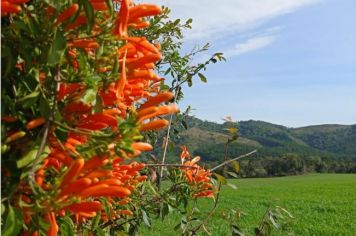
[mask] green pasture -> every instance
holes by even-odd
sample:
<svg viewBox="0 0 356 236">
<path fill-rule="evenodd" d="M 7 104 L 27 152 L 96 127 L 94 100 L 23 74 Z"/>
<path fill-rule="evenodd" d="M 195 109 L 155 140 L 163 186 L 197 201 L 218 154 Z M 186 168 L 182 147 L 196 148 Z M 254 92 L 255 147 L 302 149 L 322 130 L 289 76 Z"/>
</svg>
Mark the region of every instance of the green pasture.
<svg viewBox="0 0 356 236">
<path fill-rule="evenodd" d="M 231 235 L 229 228 L 229 222 L 220 217 L 223 213 L 228 214 L 233 209 L 243 212 L 242 217 L 237 223 L 246 235 L 254 235 L 254 229 L 259 223 L 268 208 L 272 206 L 280 206 L 288 210 L 295 218 L 293 222 L 285 232 L 274 232 L 273 235 L 351 235 L 356 235 L 356 174 L 313 174 L 309 175 L 269 178 L 241 179 L 228 181 L 238 186 L 236 190 L 229 187 L 223 187 L 218 208 L 212 218 L 208 220 L 207 229 L 214 235 Z M 179 235 L 179 231 L 174 231 L 174 226 L 180 222 L 181 217 L 177 214 L 173 214 L 165 219 L 163 222 L 159 220 L 154 220 L 152 228 L 144 227 L 141 231 L 140 235 L 166 236 L 175 235 Z M 199 208 L 203 210 L 199 213 L 199 217 L 203 219 L 213 204 L 212 200 L 204 199 L 199 201 Z"/>
</svg>

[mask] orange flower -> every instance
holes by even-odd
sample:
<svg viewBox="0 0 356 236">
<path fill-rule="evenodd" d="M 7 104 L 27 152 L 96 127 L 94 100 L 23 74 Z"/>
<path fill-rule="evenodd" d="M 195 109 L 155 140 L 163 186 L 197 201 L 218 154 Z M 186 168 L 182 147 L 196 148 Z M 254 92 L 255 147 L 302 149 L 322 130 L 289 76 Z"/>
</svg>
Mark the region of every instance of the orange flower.
<svg viewBox="0 0 356 236">
<path fill-rule="evenodd" d="M 72 23 L 68 24 L 65 28 L 66 31 L 68 31 L 76 28 L 87 23 L 87 19 L 85 15 L 82 15 L 78 16 L 76 20 Z"/>
<path fill-rule="evenodd" d="M 163 119 L 157 119 L 159 120 L 155 120 L 148 123 L 144 124 L 140 127 L 140 131 L 156 130 L 161 129 L 167 126 L 168 126 L 169 122 L 167 120 Z"/>
<path fill-rule="evenodd" d="M 158 5 L 144 4 L 139 4 L 135 6 L 134 6 L 129 9 L 129 13 L 130 19 L 129 21 L 133 21 L 137 18 L 138 18 L 157 15 L 161 14 L 162 10 L 161 7 L 157 6 Z"/>
<path fill-rule="evenodd" d="M 64 208 L 76 213 L 83 212 L 94 212 L 101 211 L 103 207 L 101 203 L 98 201 L 94 201 L 90 202 L 84 202 L 72 204 Z"/>
<path fill-rule="evenodd" d="M 10 123 L 14 122 L 18 120 L 16 117 L 8 116 L 3 116 L 2 118 L 1 116 L 1 121 L 4 122 Z"/>
<path fill-rule="evenodd" d="M 188 183 L 192 186 L 193 190 L 193 192 L 192 196 L 195 197 L 214 197 L 213 185 L 210 182 L 210 177 L 211 173 L 198 165 L 198 161 L 199 163 L 200 157 L 198 156 L 194 158 L 190 161 L 185 160 L 190 158 L 190 155 L 185 145 L 181 147 L 182 151 L 180 157 L 183 166 L 187 166 L 186 167 L 182 167 L 182 170 L 185 175 L 186 178 Z"/>
<path fill-rule="evenodd" d="M 181 150 L 180 159 L 182 163 L 182 165 L 185 159 L 189 159 L 190 158 L 190 154 L 185 145 L 183 145 L 182 147 L 181 145 L 182 152 Z"/>
<path fill-rule="evenodd" d="M 135 142 L 137 143 L 134 143 L 130 146 L 134 149 L 141 151 L 151 151 L 153 148 L 151 144 L 147 143 L 139 142 Z"/>
<path fill-rule="evenodd" d="M 73 182 L 75 179 L 79 174 L 84 165 L 84 159 L 80 158 L 78 160 L 77 158 L 69 168 L 63 178 L 60 186 L 62 187 L 65 186 L 71 182 Z"/>
<path fill-rule="evenodd" d="M 78 12 L 79 6 L 79 5 L 75 3 L 73 4 L 67 8 L 58 16 L 56 21 L 55 24 L 56 26 L 60 24 L 69 18 L 76 13 L 77 10 Z"/>
<path fill-rule="evenodd" d="M 127 37 L 127 26 L 129 18 L 129 8 L 130 0 L 121 0 L 121 4 L 120 11 L 117 17 L 118 17 L 115 28 L 113 32 L 113 34 L 118 36 L 119 37 Z"/>
<path fill-rule="evenodd" d="M 67 44 L 68 47 L 87 48 L 98 48 L 101 46 L 95 41 L 97 40 L 89 39 L 74 39 L 76 40 L 69 41 Z"/>
<path fill-rule="evenodd" d="M 26 128 L 29 130 L 33 129 L 44 124 L 47 121 L 42 117 L 41 117 L 34 119 L 27 123 Z"/>
<path fill-rule="evenodd" d="M 157 105 L 163 102 L 166 102 L 174 98 L 174 94 L 171 92 L 163 92 L 153 97 L 149 97 L 146 102 L 137 110 L 140 111 L 143 109 L 153 106 Z"/>
<path fill-rule="evenodd" d="M 57 236 L 58 230 L 59 232 L 59 228 L 56 222 L 55 213 L 53 212 L 48 212 L 46 216 L 50 224 L 50 226 L 47 232 L 47 236 Z"/>
<path fill-rule="evenodd" d="M 22 9 L 20 5 L 17 4 L 19 4 L 28 2 L 28 0 L 19 0 L 15 2 L 10 0 L 6 1 L 6 0 L 2 1 L 1 2 L 1 16 L 6 16 L 8 14 L 18 14 Z"/>
</svg>

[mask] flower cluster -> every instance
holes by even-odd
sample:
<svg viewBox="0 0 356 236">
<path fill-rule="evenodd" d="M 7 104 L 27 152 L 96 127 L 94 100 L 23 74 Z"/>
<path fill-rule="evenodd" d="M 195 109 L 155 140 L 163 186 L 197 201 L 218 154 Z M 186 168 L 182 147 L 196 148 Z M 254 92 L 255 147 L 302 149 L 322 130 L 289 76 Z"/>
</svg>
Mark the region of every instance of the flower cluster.
<svg viewBox="0 0 356 236">
<path fill-rule="evenodd" d="M 130 37 L 130 30 L 148 27 L 146 17 L 161 14 L 161 8 L 154 5 L 142 4 L 136 5 L 129 0 L 120 0 L 120 12 L 114 14 L 110 40 L 115 40 L 109 59 L 97 56 L 100 49 L 106 42 L 99 37 L 106 32 L 99 26 L 106 23 L 110 11 L 106 1 L 88 1 L 96 16 L 91 33 L 80 33 L 89 23 L 89 19 L 79 0 L 60 10 L 51 5 L 46 5 L 44 11 L 49 21 L 53 21 L 52 27 L 64 32 L 63 36 L 66 44 L 65 59 L 61 61 L 65 71 L 75 75 L 75 80 L 64 79 L 59 70 L 55 72 L 40 66 L 39 85 L 44 91 L 48 86 L 49 81 L 54 79 L 56 86 L 53 104 L 58 107 L 60 120 L 55 120 L 54 116 L 46 117 L 34 115 L 26 121 L 26 131 L 9 131 L 5 142 L 10 145 L 17 143 L 29 133 L 40 133 L 40 128 L 48 133 L 47 147 L 48 151 L 38 164 L 33 163 L 33 176 L 22 178 L 17 190 L 17 207 L 21 209 L 26 226 L 26 234 L 44 232 L 52 236 L 59 234 L 59 227 L 57 221 L 58 217 L 69 216 L 77 222 L 83 222 L 100 214 L 101 220 L 106 221 L 133 213 L 124 206 L 130 202 L 130 196 L 139 184 L 147 178 L 139 173 L 146 166 L 142 163 L 132 162 L 131 158 L 152 149 L 151 144 L 140 142 L 141 132 L 161 129 L 167 126 L 169 122 L 161 117 L 178 112 L 178 108 L 175 104 L 164 105 L 175 97 L 171 92 L 160 90 L 163 79 L 154 72 L 155 63 L 162 58 L 159 45 L 153 44 L 143 37 Z M 103 79 L 91 86 L 88 81 L 77 79 L 83 76 L 83 71 L 92 69 L 84 62 L 83 57 L 95 64 L 94 73 Z M 18 4 L 28 1 L 2 1 L 2 16 L 20 12 L 21 8 Z M 83 99 L 95 86 L 96 104 L 91 103 Z M 49 225 L 44 231 L 42 225 L 34 223 L 33 218 L 39 216 Z M 9 115 L 2 118 L 3 121 L 9 123 L 18 121 L 17 117 Z M 25 62 L 19 62 L 16 67 L 20 72 L 24 72 Z M 104 211 L 103 197 L 108 203 L 110 214 Z M 88 147 L 95 150 L 88 152 Z"/>
<path fill-rule="evenodd" d="M 30 0 L 3 0 L 5 1 L 1 1 L 1 16 L 6 16 L 9 14 L 18 14 L 20 11 L 21 13 L 22 8 L 20 4 L 26 3 Z"/>
<path fill-rule="evenodd" d="M 210 171 L 207 170 L 197 164 L 200 160 L 200 157 L 198 156 L 190 160 L 191 157 L 189 152 L 185 146 L 180 147 L 182 150 L 180 156 L 181 161 L 183 166 L 182 170 L 185 175 L 187 181 L 193 188 L 193 197 L 197 198 L 198 197 L 214 197 L 214 192 L 210 177 L 211 175 Z"/>
</svg>

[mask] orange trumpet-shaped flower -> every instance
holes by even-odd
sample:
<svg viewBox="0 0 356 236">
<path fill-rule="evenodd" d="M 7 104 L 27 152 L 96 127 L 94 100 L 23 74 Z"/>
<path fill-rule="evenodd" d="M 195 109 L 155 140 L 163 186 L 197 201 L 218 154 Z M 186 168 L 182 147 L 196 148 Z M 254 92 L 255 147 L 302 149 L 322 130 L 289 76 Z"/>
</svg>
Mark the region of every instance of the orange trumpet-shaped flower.
<svg viewBox="0 0 356 236">
<path fill-rule="evenodd" d="M 11 123 L 14 122 L 18 120 L 16 117 L 10 116 L 2 116 L 1 119 L 2 123 L 3 122 Z"/>
<path fill-rule="evenodd" d="M 47 121 L 42 117 L 41 117 L 34 119 L 27 123 L 26 128 L 29 130 L 33 129 L 44 124 Z"/>
<path fill-rule="evenodd" d="M 69 41 L 67 44 L 68 47 L 87 48 L 98 48 L 100 47 L 99 43 L 95 40 L 91 39 L 77 39 L 75 40 Z"/>
<path fill-rule="evenodd" d="M 88 178 L 81 178 L 77 180 L 68 184 L 66 187 L 62 188 L 60 193 L 58 196 L 58 198 L 60 198 L 64 196 L 72 194 L 73 195 L 75 195 L 79 193 L 92 184 L 92 179 Z"/>
<path fill-rule="evenodd" d="M 66 31 L 68 31 L 76 28 L 87 23 L 87 17 L 85 15 L 82 15 L 78 16 L 76 20 L 72 23 L 68 24 L 65 28 Z"/>
<path fill-rule="evenodd" d="M 157 105 L 163 102 L 166 102 L 174 98 L 174 94 L 171 92 L 163 92 L 153 97 L 149 97 L 145 103 L 137 110 L 140 111 L 143 109 L 153 106 Z"/>
<path fill-rule="evenodd" d="M 29 1 L 30 0 L 20 0 L 16 1 L 8 0 L 3 0 L 5 1 L 1 1 L 1 16 L 6 16 L 8 14 L 16 14 L 20 13 L 22 9 L 20 5 L 17 4 L 20 4 L 25 3 Z"/>
<path fill-rule="evenodd" d="M 82 198 L 89 197 L 99 197 L 103 196 L 110 197 L 125 197 L 131 194 L 131 191 L 127 188 L 119 186 L 110 186 L 106 184 L 101 184 L 91 187 L 88 188 L 80 193 L 79 196 L 84 197 Z"/>
<path fill-rule="evenodd" d="M 135 43 L 137 47 L 142 48 L 152 53 L 159 54 L 159 50 L 145 38 L 143 37 L 128 37 L 127 40 L 132 43 Z"/>
<path fill-rule="evenodd" d="M 126 85 L 127 80 L 126 75 L 126 56 L 125 56 L 123 60 L 121 74 L 121 78 L 117 81 L 116 86 L 116 94 L 117 98 L 121 98 L 123 94 L 124 89 Z M 124 53 L 126 54 L 126 52 Z"/>
<path fill-rule="evenodd" d="M 79 174 L 84 165 L 84 159 L 80 158 L 78 160 L 77 158 L 69 168 L 63 178 L 60 186 L 62 187 L 65 186 L 71 182 L 73 182 L 75 179 Z"/>
<path fill-rule="evenodd" d="M 184 159 L 188 159 L 190 158 L 190 154 L 185 145 L 183 145 L 182 147 L 181 145 L 181 150 L 182 150 L 180 154 L 180 158 L 182 162 L 182 163 L 186 160 Z"/>
<path fill-rule="evenodd" d="M 76 213 L 83 212 L 94 212 L 101 211 L 103 208 L 102 204 L 98 201 L 94 201 L 90 202 L 84 202 L 72 204 L 64 208 Z"/>
<path fill-rule="evenodd" d="M 155 120 L 148 123 L 144 124 L 140 127 L 140 131 L 156 130 L 161 129 L 167 126 L 170 123 L 167 120 L 163 119 L 158 119 L 160 120 Z"/>
<path fill-rule="evenodd" d="M 59 230 L 59 228 L 56 222 L 55 214 L 54 212 L 50 212 L 45 216 L 47 217 L 50 224 L 50 226 L 47 232 L 47 236 L 57 236 L 57 234 Z"/>
<path fill-rule="evenodd" d="M 182 151 L 180 157 L 182 163 L 184 167 L 182 169 L 183 173 L 184 173 L 188 183 L 192 186 L 194 193 L 191 195 L 194 197 L 214 197 L 213 185 L 210 182 L 210 177 L 211 173 L 198 165 L 197 163 L 198 163 L 200 159 L 199 155 L 191 160 L 191 161 L 185 159 L 190 159 L 190 155 L 185 145 L 181 147 Z"/>
<path fill-rule="evenodd" d="M 134 149 L 141 151 L 151 151 L 153 148 L 151 144 L 142 142 L 137 142 L 135 143 L 134 143 L 130 146 Z"/>
<path fill-rule="evenodd" d="M 90 159 L 86 161 L 81 171 L 83 173 L 99 168 L 107 164 L 109 161 L 108 157 L 104 156 L 105 157 L 95 156 Z"/>
<path fill-rule="evenodd" d="M 130 21 L 132 21 L 137 18 L 145 17 L 149 16 L 153 16 L 161 14 L 162 10 L 161 7 L 157 6 L 158 5 L 144 4 L 138 4 L 138 5 L 131 7 L 129 10 Z"/>
<path fill-rule="evenodd" d="M 60 24 L 72 16 L 78 11 L 79 7 L 79 5 L 75 3 L 73 4 L 64 10 L 58 17 L 56 21 L 55 25 L 59 25 Z"/>
<path fill-rule="evenodd" d="M 143 116 L 139 116 L 138 119 L 139 122 L 158 116 L 166 115 L 170 114 L 174 114 L 178 112 L 179 110 L 179 109 L 176 104 L 170 104 L 170 105 L 158 107 L 155 112 L 152 112 L 147 114 Z M 146 109 L 148 109 L 147 107 Z"/>
<path fill-rule="evenodd" d="M 118 36 L 119 37 L 127 37 L 127 26 L 129 18 L 129 8 L 130 0 L 121 0 L 121 4 L 120 11 L 118 15 L 118 17 L 115 28 L 114 29 L 113 34 Z"/>
</svg>

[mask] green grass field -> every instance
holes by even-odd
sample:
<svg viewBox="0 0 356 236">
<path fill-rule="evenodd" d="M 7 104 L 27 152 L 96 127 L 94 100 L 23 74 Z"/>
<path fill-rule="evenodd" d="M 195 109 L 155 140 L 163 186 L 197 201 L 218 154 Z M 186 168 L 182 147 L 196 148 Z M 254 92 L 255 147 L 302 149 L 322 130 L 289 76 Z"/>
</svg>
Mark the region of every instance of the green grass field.
<svg viewBox="0 0 356 236">
<path fill-rule="evenodd" d="M 214 235 L 231 235 L 229 228 L 229 223 L 221 218 L 221 211 L 227 212 L 232 209 L 239 209 L 245 213 L 238 223 L 246 235 L 254 235 L 254 229 L 258 224 L 269 206 L 280 206 L 286 209 L 293 215 L 295 219 L 288 229 L 291 235 L 356 235 L 356 175 L 352 174 L 314 174 L 310 175 L 273 178 L 265 178 L 230 180 L 238 187 L 237 191 L 228 187 L 223 188 L 218 209 L 207 225 L 210 232 Z M 154 221 L 151 229 L 144 227 L 140 235 L 179 235 L 179 232 L 173 230 L 174 225 L 180 222 L 180 216 L 174 214 L 162 221 Z M 201 209 L 206 209 L 210 209 L 213 203 L 206 198 L 199 203 Z M 277 232 L 272 235 L 287 235 L 287 232 L 279 233 Z M 205 210 L 199 214 L 204 217 Z"/>
</svg>

